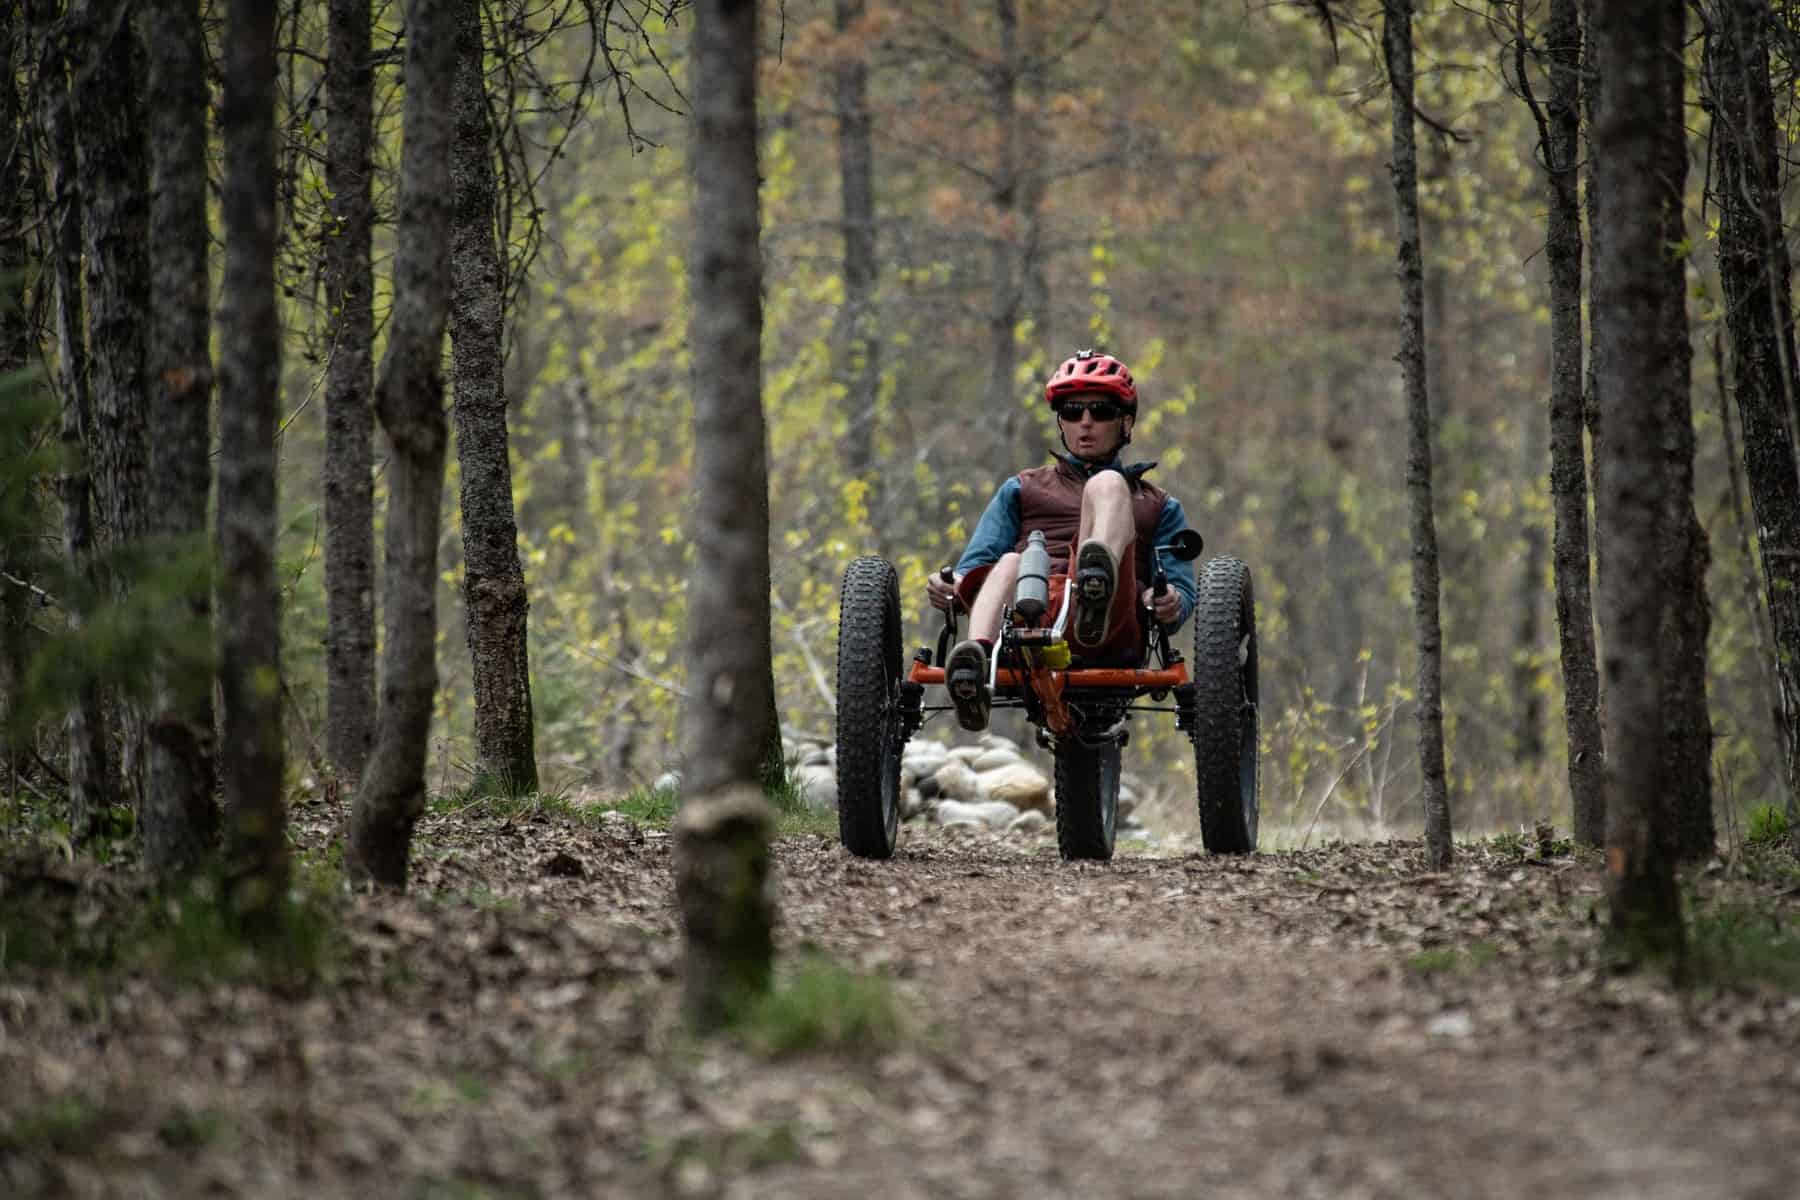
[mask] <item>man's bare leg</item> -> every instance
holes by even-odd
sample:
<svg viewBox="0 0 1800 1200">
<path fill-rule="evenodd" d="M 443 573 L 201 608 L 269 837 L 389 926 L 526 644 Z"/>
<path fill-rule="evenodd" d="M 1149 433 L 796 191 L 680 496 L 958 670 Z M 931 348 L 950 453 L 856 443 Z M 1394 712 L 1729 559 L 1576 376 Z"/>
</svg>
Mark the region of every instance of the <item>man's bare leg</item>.
<svg viewBox="0 0 1800 1200">
<path fill-rule="evenodd" d="M 1072 571 L 1076 588 L 1076 613 L 1070 640 L 1078 647 L 1097 648 L 1105 643 L 1109 630 L 1114 597 L 1124 556 L 1131 552 L 1135 534 L 1128 483 L 1122 474 L 1108 471 L 1091 478 L 1084 489 L 1079 543 Z"/>
<path fill-rule="evenodd" d="M 1095 537 L 1106 544 L 1117 565 L 1129 553 L 1135 540 L 1135 532 L 1129 486 L 1124 476 L 1116 471 L 1105 471 L 1088 481 L 1084 489 L 1078 543 Z"/>
<path fill-rule="evenodd" d="M 968 638 L 992 642 L 998 640 L 1002 611 L 1013 595 L 1017 582 L 1021 556 L 1014 551 L 1005 554 L 996 562 L 983 582 L 971 609 Z"/>
</svg>

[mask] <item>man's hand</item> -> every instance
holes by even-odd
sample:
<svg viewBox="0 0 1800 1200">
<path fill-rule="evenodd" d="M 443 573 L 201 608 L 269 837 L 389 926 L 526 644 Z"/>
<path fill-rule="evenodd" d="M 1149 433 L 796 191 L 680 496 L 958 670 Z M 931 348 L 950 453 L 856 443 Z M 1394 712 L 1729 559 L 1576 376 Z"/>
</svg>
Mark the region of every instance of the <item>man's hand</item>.
<svg viewBox="0 0 1800 1200">
<path fill-rule="evenodd" d="M 1180 595 L 1171 586 L 1159 597 L 1154 595 L 1152 589 L 1146 587 L 1142 593 L 1142 604 L 1152 609 L 1158 622 L 1165 625 L 1173 625 L 1181 616 L 1181 606 Z"/>
<path fill-rule="evenodd" d="M 955 601 L 955 586 L 953 582 L 944 578 L 944 572 L 933 572 L 927 576 L 928 601 L 933 607 L 943 611 L 950 611 L 951 606 Z"/>
</svg>

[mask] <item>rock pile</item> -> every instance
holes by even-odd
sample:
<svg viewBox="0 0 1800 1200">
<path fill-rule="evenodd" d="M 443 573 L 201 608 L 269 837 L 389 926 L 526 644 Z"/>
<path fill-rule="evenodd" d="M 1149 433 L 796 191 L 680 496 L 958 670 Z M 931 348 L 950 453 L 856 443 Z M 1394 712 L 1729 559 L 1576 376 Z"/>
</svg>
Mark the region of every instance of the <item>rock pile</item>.
<svg viewBox="0 0 1800 1200">
<path fill-rule="evenodd" d="M 1047 771 L 1025 758 L 1015 741 L 996 734 L 984 734 L 977 743 L 953 746 L 923 737 L 909 742 L 903 754 L 901 773 L 901 820 L 929 822 L 945 829 L 986 829 L 1024 836 L 1054 827 L 1055 800 L 1053 782 Z M 791 772 L 809 805 L 823 812 L 836 812 L 837 788 L 834 748 L 815 742 L 795 742 L 785 747 Z M 1134 817 L 1140 790 L 1128 773 L 1120 782 L 1119 833 L 1143 832 Z"/>
</svg>

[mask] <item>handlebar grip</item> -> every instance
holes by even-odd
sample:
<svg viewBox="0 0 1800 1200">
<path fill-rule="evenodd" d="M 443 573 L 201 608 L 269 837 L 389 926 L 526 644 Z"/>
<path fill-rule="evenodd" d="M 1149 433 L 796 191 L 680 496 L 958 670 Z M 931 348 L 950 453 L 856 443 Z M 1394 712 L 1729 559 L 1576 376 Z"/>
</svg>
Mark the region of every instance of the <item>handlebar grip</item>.
<svg viewBox="0 0 1800 1200">
<path fill-rule="evenodd" d="M 939 573 L 939 578 L 946 583 L 954 583 L 954 568 L 951 566 L 944 566 Z"/>
<path fill-rule="evenodd" d="M 1168 578 L 1162 569 L 1158 568 L 1154 573 L 1152 589 L 1153 595 L 1160 597 L 1168 592 Z"/>
</svg>

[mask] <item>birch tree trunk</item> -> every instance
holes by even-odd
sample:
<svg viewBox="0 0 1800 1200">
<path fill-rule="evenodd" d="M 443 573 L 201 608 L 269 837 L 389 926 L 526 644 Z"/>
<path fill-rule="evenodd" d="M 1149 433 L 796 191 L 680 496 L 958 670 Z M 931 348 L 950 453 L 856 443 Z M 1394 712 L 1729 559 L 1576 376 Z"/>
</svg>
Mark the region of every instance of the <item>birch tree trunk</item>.
<svg viewBox="0 0 1800 1200">
<path fill-rule="evenodd" d="M 395 301 L 377 395 L 377 414 L 392 446 L 388 516 L 385 525 L 381 709 L 375 746 L 355 799 L 346 865 L 354 880 L 404 889 L 412 829 L 425 804 L 425 763 L 436 681 L 435 663 L 437 558 L 446 438 L 441 361 L 449 297 L 452 214 L 450 167 L 456 46 L 454 0 L 408 0 L 406 16 L 405 89 Z"/>
<path fill-rule="evenodd" d="M 340 788 L 354 791 L 366 766 L 376 727 L 372 437 L 373 328 L 371 242 L 373 220 L 371 150 L 372 120 L 371 9 L 366 0 L 330 0 L 327 87 L 327 185 L 333 234 L 325 241 L 326 296 L 332 319 L 332 345 L 326 385 L 326 449 L 323 467 L 327 616 L 327 753 Z"/>
<path fill-rule="evenodd" d="M 198 0 L 157 0 L 138 15 L 149 69 L 146 97 L 151 149 L 151 267 L 156 303 L 150 308 L 151 442 L 150 475 L 155 504 L 152 528 L 170 548 L 205 539 L 210 479 L 212 368 L 209 343 L 206 60 Z M 209 846 L 218 826 L 214 803 L 214 718 L 210 680 L 175 674 L 165 662 L 156 673 L 148 728 L 144 802 L 139 824 L 147 867 L 165 878 L 194 867 Z M 209 628 L 210 602 L 206 580 L 189 596 L 186 617 L 198 631 Z"/>
<path fill-rule="evenodd" d="M 219 114 L 226 158 L 222 202 L 225 257 L 221 312 L 222 373 L 217 521 L 219 564 L 219 675 L 223 705 L 221 763 L 234 908 L 252 924 L 267 924 L 285 895 L 288 875 L 280 689 L 278 589 L 275 576 L 276 500 L 275 429 L 279 396 L 280 332 L 275 296 L 275 48 L 273 7 L 262 0 L 231 0 L 226 17 L 223 103 Z"/>
<path fill-rule="evenodd" d="M 1800 393 L 1800 376 L 1796 375 L 1790 264 L 1781 209 L 1781 164 L 1777 154 L 1775 111 L 1770 77 L 1767 25 L 1771 17 L 1765 0 L 1718 0 L 1711 8 L 1704 73 L 1713 120 L 1714 186 L 1719 215 L 1718 264 L 1731 345 L 1732 383 L 1742 424 L 1743 461 L 1757 528 L 1758 555 L 1775 651 L 1772 664 L 1778 697 L 1775 718 L 1780 737 L 1790 830 L 1800 828 L 1800 635 L 1800 464 L 1796 464 L 1795 405 Z"/>
<path fill-rule="evenodd" d="M 1682 6 L 1663 6 L 1650 16 L 1633 0 L 1594 0 L 1589 30 L 1600 81 L 1594 141 L 1597 183 L 1605 199 L 1605 236 L 1596 248 L 1594 326 L 1603 439 L 1597 454 L 1599 539 L 1607 548 L 1608 567 L 1599 577 L 1607 758 L 1607 871 L 1613 932 L 1634 952 L 1652 954 L 1679 952 L 1685 940 L 1673 870 L 1676 844 L 1671 796 L 1663 772 L 1663 680 L 1659 650 L 1664 608 L 1672 600 L 1662 587 L 1644 587 L 1644 574 L 1655 571 L 1669 521 L 1664 451 L 1670 412 L 1665 390 L 1682 369 L 1663 334 L 1668 289 L 1680 282 L 1668 268 L 1668 211 L 1681 205 L 1680 183 L 1667 178 L 1665 144 L 1682 136 L 1679 93 L 1669 82 L 1682 69 Z"/>
<path fill-rule="evenodd" d="M 684 1003 L 690 1019 L 703 1026 L 721 1022 L 739 996 L 766 988 L 772 960 L 773 896 L 768 872 L 768 804 L 757 791 L 769 749 L 762 715 L 773 710 L 770 636 L 766 442 L 760 387 L 762 314 L 755 84 L 757 29 L 756 0 L 698 0 L 691 17 L 692 127 L 690 154 L 694 239 L 690 258 L 695 429 L 694 571 L 689 592 L 689 699 L 684 713 L 685 799 L 677 827 L 675 876 L 685 932 Z"/>
<path fill-rule="evenodd" d="M 1454 857 L 1444 754 L 1441 692 L 1442 658 L 1438 589 L 1438 555 L 1432 495 L 1432 442 L 1427 367 L 1424 348 L 1423 261 L 1420 242 L 1413 102 L 1412 0 L 1384 0 L 1383 47 L 1392 94 L 1393 172 L 1401 301 L 1401 337 L 1399 354 L 1407 402 L 1408 424 L 1407 490 L 1409 495 L 1414 613 L 1418 657 L 1417 704 L 1419 748 L 1424 799 L 1426 856 L 1432 870 L 1446 870 Z"/>
<path fill-rule="evenodd" d="M 82 218 L 64 36 L 54 30 L 60 5 L 52 0 L 28 0 L 26 13 L 39 54 L 37 65 L 38 115 L 46 147 L 48 184 L 46 203 L 45 272 L 51 281 L 61 409 L 59 441 L 63 464 L 57 480 L 63 550 L 72 572 L 86 579 L 92 592 L 99 582 L 93 558 L 94 544 L 90 479 L 86 464 L 86 440 L 91 422 L 81 274 Z M 107 800 L 109 766 L 99 689 L 91 682 L 82 683 L 65 717 L 71 834 L 77 842 L 86 839 Z M 72 629 L 79 629 L 86 614 L 78 603 L 66 615 Z"/>
<path fill-rule="evenodd" d="M 1582 31 L 1575 0 L 1552 0 L 1546 35 L 1551 85 L 1547 114 L 1548 207 L 1546 257 L 1549 271 L 1552 351 L 1550 412 L 1551 488 L 1554 519 L 1553 552 L 1556 606 L 1574 838 L 1583 845 L 1599 846 L 1604 838 L 1603 748 L 1590 579 L 1587 476 L 1584 434 L 1581 219 L 1578 180 Z"/>
<path fill-rule="evenodd" d="M 876 219 L 873 168 L 872 125 L 867 96 L 867 66 L 861 52 L 848 55 L 835 70 L 835 98 L 844 237 L 843 270 L 845 293 L 838 334 L 838 377 L 844 388 L 845 421 L 844 466 L 850 478 L 868 480 L 874 466 L 873 449 L 880 362 L 879 323 L 875 304 L 878 273 L 876 258 Z M 853 34 L 865 10 L 864 0 L 835 0 L 836 27 L 840 36 Z"/>
<path fill-rule="evenodd" d="M 145 127 L 142 109 L 143 65 L 135 46 L 126 5 L 119 0 L 84 0 L 74 16 L 80 39 L 72 57 L 73 100 L 87 304 L 91 422 L 87 430 L 87 446 L 105 535 L 114 549 L 140 548 L 149 527 L 149 454 L 146 328 L 150 306 L 148 178 Z M 120 697 L 122 784 L 126 799 L 136 809 L 142 798 L 144 712 L 138 701 Z M 129 571 L 114 570 L 114 589 L 122 597 L 129 585 Z"/>
<path fill-rule="evenodd" d="M 472 666 L 477 761 L 483 777 L 513 795 L 537 791 L 527 629 L 529 602 L 518 551 L 503 376 L 501 267 L 495 237 L 494 146 L 485 93 L 480 0 L 456 0 L 455 126 L 451 162 L 454 234 L 450 328 L 452 340 L 457 453 L 460 467 L 466 625 Z"/>
</svg>

